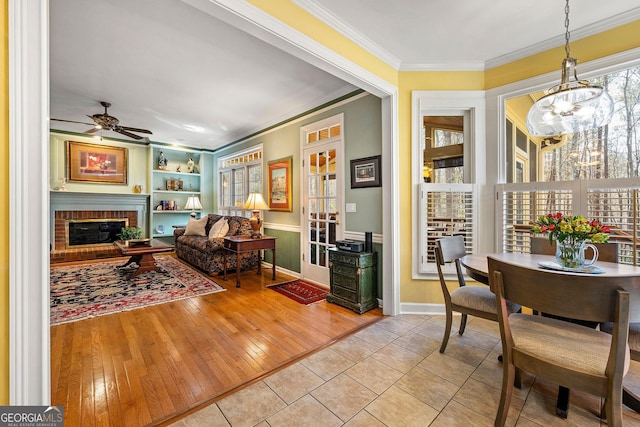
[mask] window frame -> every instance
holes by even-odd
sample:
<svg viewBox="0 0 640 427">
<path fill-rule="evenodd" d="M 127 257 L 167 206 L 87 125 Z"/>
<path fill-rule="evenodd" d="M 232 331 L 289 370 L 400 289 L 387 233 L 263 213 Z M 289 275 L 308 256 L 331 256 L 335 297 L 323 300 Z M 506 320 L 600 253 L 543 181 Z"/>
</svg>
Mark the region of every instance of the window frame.
<svg viewBox="0 0 640 427">
<path fill-rule="evenodd" d="M 486 109 L 485 91 L 412 91 L 412 175 L 412 213 L 412 230 L 425 230 L 426 224 L 421 213 L 425 211 L 422 202 L 424 185 L 445 185 L 424 183 L 423 174 L 424 123 L 423 116 L 465 115 L 463 154 L 464 158 L 464 185 L 471 185 L 474 193 L 473 198 L 477 199 L 480 195 L 477 184 L 479 182 L 477 172 L 484 170 L 486 142 Z M 425 267 L 422 260 L 428 257 L 425 248 L 427 247 L 426 234 L 421 232 L 412 233 L 412 278 L 420 280 L 432 280 L 437 278 L 437 269 L 434 261 Z M 482 227 L 478 226 L 484 218 L 493 218 L 492 212 L 478 210 L 474 213 L 472 231 L 474 246 L 467 249 L 469 252 L 479 250 L 476 244 L 480 239 L 488 237 Z M 454 273 L 452 269 L 445 274 Z"/>
<path fill-rule="evenodd" d="M 251 216 L 252 211 L 243 209 L 242 206 L 248 195 L 255 187 L 256 183 L 259 183 L 260 188 L 258 192 L 263 193 L 264 185 L 264 169 L 263 148 L 261 143 L 249 149 L 232 153 L 219 159 L 218 160 L 219 193 L 217 213 L 221 215 L 233 216 L 234 215 L 247 217 Z M 243 175 L 242 189 L 243 193 L 242 200 L 237 200 L 235 176 L 238 171 L 242 171 Z M 228 206 L 223 204 L 223 200 L 225 196 L 223 185 L 224 181 L 223 176 L 228 173 L 229 199 L 233 204 Z M 251 169 L 258 168 L 258 166 L 261 170 L 259 180 L 251 181 Z"/>
</svg>

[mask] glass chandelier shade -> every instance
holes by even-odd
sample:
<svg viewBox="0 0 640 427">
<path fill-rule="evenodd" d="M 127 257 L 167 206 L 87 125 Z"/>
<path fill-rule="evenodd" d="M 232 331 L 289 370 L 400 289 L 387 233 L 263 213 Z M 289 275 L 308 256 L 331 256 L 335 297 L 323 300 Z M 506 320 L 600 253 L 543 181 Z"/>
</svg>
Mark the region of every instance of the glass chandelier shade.
<svg viewBox="0 0 640 427">
<path fill-rule="evenodd" d="M 562 76 L 561 83 L 553 87 L 531 107 L 527 116 L 527 126 L 529 133 L 533 136 L 552 136 L 576 133 L 606 125 L 612 118 L 614 105 L 610 95 L 600 86 L 590 84 L 587 80 L 578 80 L 576 69 L 577 59 L 570 57 L 569 46 L 569 9 L 568 0 L 566 0 L 565 12 L 566 16 L 565 23 L 566 30 L 565 35 L 565 50 L 567 55 L 562 64 Z"/>
<path fill-rule="evenodd" d="M 610 122 L 613 114 L 614 103 L 608 93 L 600 86 L 590 85 L 588 81 L 578 80 L 575 73 L 576 60 L 572 58 L 563 59 L 562 82 L 549 90 L 547 94 L 538 100 L 529 111 L 527 118 L 527 128 L 532 136 L 552 136 L 575 133 L 605 125 Z"/>
</svg>

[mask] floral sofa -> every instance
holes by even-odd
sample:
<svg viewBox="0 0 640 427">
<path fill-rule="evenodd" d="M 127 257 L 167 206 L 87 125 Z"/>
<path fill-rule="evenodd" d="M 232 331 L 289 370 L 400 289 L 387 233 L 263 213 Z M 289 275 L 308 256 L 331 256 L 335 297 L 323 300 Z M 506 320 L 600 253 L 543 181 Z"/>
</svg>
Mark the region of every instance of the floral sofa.
<svg viewBox="0 0 640 427">
<path fill-rule="evenodd" d="M 227 236 L 244 235 L 250 236 L 252 231 L 248 218 L 237 216 L 224 216 L 210 213 L 205 228 L 206 236 L 184 235 L 186 228 L 178 228 L 174 230 L 175 250 L 177 256 L 192 265 L 204 271 L 208 274 L 221 273 L 224 269 L 223 237 L 209 239 L 209 232 L 212 226 L 222 218 L 227 218 L 229 226 Z M 260 261 L 259 252 L 241 252 L 240 257 L 241 270 L 250 269 L 256 267 Z M 227 270 L 236 270 L 236 253 L 227 253 Z"/>
</svg>

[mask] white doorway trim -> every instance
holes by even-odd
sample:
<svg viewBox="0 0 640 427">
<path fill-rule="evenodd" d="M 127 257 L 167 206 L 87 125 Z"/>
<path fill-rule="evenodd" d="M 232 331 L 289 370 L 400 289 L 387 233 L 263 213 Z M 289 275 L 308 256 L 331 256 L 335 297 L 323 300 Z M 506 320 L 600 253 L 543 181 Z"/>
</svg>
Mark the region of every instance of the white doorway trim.
<svg viewBox="0 0 640 427">
<path fill-rule="evenodd" d="M 14 405 L 48 405 L 50 401 L 49 279 L 49 193 L 49 138 L 48 121 L 49 113 L 48 36 L 49 21 L 47 0 L 28 1 L 18 0 L 9 0 L 9 123 L 10 179 L 9 210 L 10 226 L 9 245 L 10 249 L 9 274 L 10 341 L 9 345 L 10 371 L 10 389 L 9 404 Z"/>
<path fill-rule="evenodd" d="M 9 92 L 10 127 L 9 148 L 11 153 L 10 186 L 10 247 L 11 251 L 9 288 L 10 300 L 10 405 L 42 405 L 50 403 L 49 318 L 48 292 L 49 276 L 48 232 L 49 144 L 48 132 L 49 90 L 49 27 L 48 0 L 9 0 Z M 397 87 L 296 31 L 244 1 L 238 0 L 182 0 L 284 50 L 381 98 L 382 110 L 383 243 L 385 255 L 383 259 L 383 314 L 399 315 L 399 228 L 398 137 L 398 91 Z"/>
</svg>

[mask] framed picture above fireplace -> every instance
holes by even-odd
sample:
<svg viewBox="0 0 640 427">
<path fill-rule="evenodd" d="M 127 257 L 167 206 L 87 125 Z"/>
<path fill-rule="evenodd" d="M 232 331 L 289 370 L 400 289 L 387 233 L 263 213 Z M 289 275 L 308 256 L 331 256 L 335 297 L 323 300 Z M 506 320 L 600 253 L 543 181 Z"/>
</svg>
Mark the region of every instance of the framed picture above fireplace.
<svg viewBox="0 0 640 427">
<path fill-rule="evenodd" d="M 93 144 L 71 141 L 66 141 L 66 155 L 67 181 L 72 182 L 90 182 L 116 184 L 127 184 L 127 158 L 128 150 L 125 148 Z"/>
</svg>

